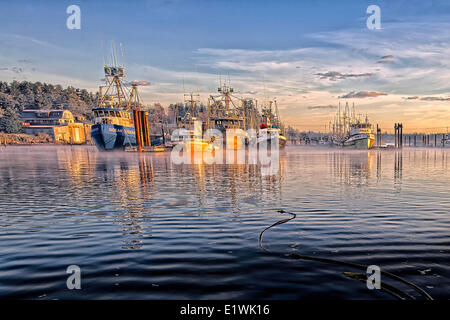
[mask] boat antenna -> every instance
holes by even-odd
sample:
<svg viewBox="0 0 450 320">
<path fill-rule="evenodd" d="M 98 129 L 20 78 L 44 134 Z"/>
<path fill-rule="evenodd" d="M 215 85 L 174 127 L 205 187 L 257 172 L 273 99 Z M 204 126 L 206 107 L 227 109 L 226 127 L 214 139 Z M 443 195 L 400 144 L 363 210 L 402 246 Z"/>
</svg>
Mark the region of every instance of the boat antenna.
<svg viewBox="0 0 450 320">
<path fill-rule="evenodd" d="M 186 96 L 185 89 L 185 85 L 184 76 L 182 77 L 183 93 L 183 104 L 184 102 L 183 108 L 186 104 L 186 100 L 185 98 Z"/>
<path fill-rule="evenodd" d="M 124 67 L 124 52 L 123 48 L 122 43 L 120 43 L 120 47 L 122 59 L 122 67 Z"/>
<path fill-rule="evenodd" d="M 112 43 L 112 55 L 114 67 L 117 67 L 117 54 L 114 44 L 113 40 Z"/>
<path fill-rule="evenodd" d="M 114 45 L 112 40 L 111 43 L 111 64 L 114 65 Z"/>
<path fill-rule="evenodd" d="M 198 77 L 196 80 L 197 98 L 197 103 L 200 103 L 200 99 L 199 90 Z"/>
<path fill-rule="evenodd" d="M 265 75 L 263 75 L 263 96 L 264 94 L 263 102 L 263 106 L 267 104 L 267 95 L 266 90 Z"/>
<path fill-rule="evenodd" d="M 104 68 L 105 66 L 105 61 L 104 52 L 103 43 L 102 39 L 100 39 L 100 43 L 102 52 L 102 61 Z"/>
<path fill-rule="evenodd" d="M 117 47 L 114 47 L 115 53 L 115 60 L 116 66 L 119 66 L 118 60 L 119 61 L 117 50 Z"/>
<path fill-rule="evenodd" d="M 342 113 L 341 115 L 341 108 L 339 105 L 339 134 L 342 134 L 344 130 L 343 118 L 344 118 Z"/>
</svg>

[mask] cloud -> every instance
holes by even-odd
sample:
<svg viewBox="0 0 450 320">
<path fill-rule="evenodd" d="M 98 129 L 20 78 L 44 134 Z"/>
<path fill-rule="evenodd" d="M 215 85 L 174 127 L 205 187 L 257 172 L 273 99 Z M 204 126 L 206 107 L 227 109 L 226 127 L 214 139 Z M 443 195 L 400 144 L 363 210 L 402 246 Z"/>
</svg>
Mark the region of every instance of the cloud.
<svg viewBox="0 0 450 320">
<path fill-rule="evenodd" d="M 450 101 L 450 97 L 445 98 L 443 97 L 437 97 L 427 96 L 429 97 L 424 97 L 420 98 L 420 100 L 427 101 Z"/>
<path fill-rule="evenodd" d="M 14 67 L 10 69 L 12 70 L 10 71 L 14 71 L 12 72 L 19 74 L 17 73 L 22 73 L 23 71 L 23 69 L 19 67 Z"/>
<path fill-rule="evenodd" d="M 380 60 L 375 63 L 380 64 L 388 64 L 393 62 L 390 60 Z"/>
<path fill-rule="evenodd" d="M 339 98 L 343 99 L 358 98 L 366 98 L 371 97 L 373 98 L 384 95 L 388 95 L 385 93 L 374 91 L 361 91 L 357 92 L 353 91 L 343 96 L 339 96 Z"/>
<path fill-rule="evenodd" d="M 310 106 L 306 107 L 310 110 L 325 109 L 337 109 L 337 106 L 331 105 L 320 105 L 316 106 Z"/>
<path fill-rule="evenodd" d="M 383 23 L 383 29 L 369 35 L 365 30 L 344 29 L 313 34 L 312 39 L 324 43 L 337 50 L 347 52 L 347 57 L 343 57 L 338 53 L 333 55 L 333 61 L 339 65 L 346 63 L 352 67 L 357 67 L 368 72 L 373 72 L 369 69 L 369 63 L 381 68 L 376 75 L 365 80 L 364 86 L 370 85 L 380 91 L 387 90 L 405 95 L 421 95 L 444 94 L 450 91 L 450 75 L 448 71 L 450 64 L 448 57 L 450 53 L 450 48 L 448 44 L 450 40 L 449 22 L 389 22 Z M 371 48 L 363 52 L 361 48 Z M 340 91 L 346 91 L 341 85 Z"/>
<path fill-rule="evenodd" d="M 392 60 L 389 59 L 391 59 L 395 56 L 392 55 L 385 55 L 381 57 L 380 58 L 376 63 L 379 64 L 388 64 L 392 63 Z"/>
<path fill-rule="evenodd" d="M 429 96 L 422 97 L 416 96 L 408 96 L 410 97 L 405 97 L 402 99 L 409 100 L 414 100 L 431 101 L 450 101 L 450 97 Z"/>
<path fill-rule="evenodd" d="M 320 79 L 328 79 L 332 81 L 345 79 L 349 78 L 353 78 L 368 77 L 373 75 L 373 73 L 367 73 L 351 74 L 353 73 L 344 74 L 339 72 L 333 71 L 329 71 L 325 73 L 316 73 L 315 75 L 321 76 L 320 77 Z"/>
<path fill-rule="evenodd" d="M 130 82 L 132 83 L 130 84 L 135 85 L 142 86 L 146 86 L 150 85 L 150 82 L 141 80 L 134 80 Z"/>
</svg>

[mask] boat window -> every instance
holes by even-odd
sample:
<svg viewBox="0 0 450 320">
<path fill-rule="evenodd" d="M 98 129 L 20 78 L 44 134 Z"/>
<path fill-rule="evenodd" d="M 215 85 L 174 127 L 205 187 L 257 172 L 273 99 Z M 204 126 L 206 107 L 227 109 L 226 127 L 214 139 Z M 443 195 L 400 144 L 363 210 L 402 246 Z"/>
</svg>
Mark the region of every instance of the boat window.
<svg viewBox="0 0 450 320">
<path fill-rule="evenodd" d="M 105 116 L 104 115 L 104 114 L 103 110 L 99 110 L 98 112 L 98 116 L 101 117 Z"/>
<path fill-rule="evenodd" d="M 121 117 L 121 115 L 120 111 L 115 111 L 116 118 L 117 117 Z"/>
</svg>

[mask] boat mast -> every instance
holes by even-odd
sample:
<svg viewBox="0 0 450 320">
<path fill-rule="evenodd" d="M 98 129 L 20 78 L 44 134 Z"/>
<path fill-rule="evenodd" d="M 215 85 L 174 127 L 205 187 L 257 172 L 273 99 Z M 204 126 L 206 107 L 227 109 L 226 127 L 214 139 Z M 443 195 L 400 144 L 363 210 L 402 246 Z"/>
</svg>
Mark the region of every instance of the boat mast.
<svg viewBox="0 0 450 320">
<path fill-rule="evenodd" d="M 278 128 L 282 129 L 280 128 L 281 124 L 280 116 L 276 100 L 276 98 L 273 99 L 275 107 L 276 124 L 278 127 Z"/>
</svg>

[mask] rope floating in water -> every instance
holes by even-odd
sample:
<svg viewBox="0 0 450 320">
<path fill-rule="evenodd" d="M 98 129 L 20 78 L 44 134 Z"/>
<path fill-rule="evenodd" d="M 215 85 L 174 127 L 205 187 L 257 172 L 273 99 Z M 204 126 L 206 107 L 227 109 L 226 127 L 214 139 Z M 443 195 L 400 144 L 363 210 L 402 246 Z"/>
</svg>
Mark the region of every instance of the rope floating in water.
<svg viewBox="0 0 450 320">
<path fill-rule="evenodd" d="M 362 270 L 367 270 L 367 266 L 359 264 L 341 261 L 334 259 L 310 256 L 303 255 L 292 253 L 286 255 L 282 255 L 294 259 L 298 259 L 315 261 L 346 266 Z M 407 285 L 412 288 L 417 292 L 423 297 L 428 300 L 434 300 L 426 291 L 414 284 L 404 279 L 389 272 L 384 271 L 380 271 L 381 274 L 389 278 L 394 279 Z M 262 242 L 264 233 L 271 228 L 288 222 L 296 218 L 296 214 L 282 210 L 276 211 L 282 214 L 286 213 L 291 215 L 291 218 L 283 219 L 267 227 L 260 233 L 259 238 L 259 244 L 261 248 L 266 252 L 272 253 L 264 247 Z M 382 284 L 381 289 L 399 298 L 402 295 L 410 299 L 415 299 L 414 297 L 403 291 L 388 284 Z M 365 275 L 361 274 L 347 272 L 343 274 L 353 279 L 362 280 L 362 276 L 367 279 Z"/>
</svg>

